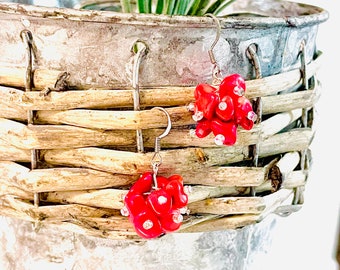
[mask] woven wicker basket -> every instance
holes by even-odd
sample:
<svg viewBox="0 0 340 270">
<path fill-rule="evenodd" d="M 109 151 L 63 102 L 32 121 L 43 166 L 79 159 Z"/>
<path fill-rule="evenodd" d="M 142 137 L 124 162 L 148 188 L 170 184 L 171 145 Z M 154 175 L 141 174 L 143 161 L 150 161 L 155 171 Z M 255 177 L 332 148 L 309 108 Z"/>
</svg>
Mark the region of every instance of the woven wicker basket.
<svg viewBox="0 0 340 270">
<path fill-rule="evenodd" d="M 154 139 L 167 127 L 167 119 L 161 111 L 151 109 L 155 106 L 164 106 L 170 115 L 173 128 L 161 142 L 162 163 L 158 172 L 165 176 L 177 173 L 183 176 L 185 185 L 191 186 L 188 208 L 191 212 L 185 216 L 179 232 L 199 232 L 239 228 L 263 220 L 268 214 L 275 213 L 285 215 L 298 210 L 303 202 L 303 192 L 310 168 L 311 156 L 309 148 L 313 138 L 313 109 L 320 95 L 319 83 L 315 76 L 323 54 L 315 48 L 315 40 L 317 25 L 327 19 L 327 12 L 314 7 L 311 15 L 293 15 L 290 25 L 282 18 L 229 17 L 222 20 L 222 37 L 234 45 L 236 36 L 244 37 L 235 53 L 225 56 L 225 43 L 216 49 L 216 57 L 224 74 L 237 72 L 246 78 L 246 95 L 249 99 L 261 101 L 262 107 L 257 111 L 261 119 L 250 132 L 240 129 L 235 146 L 216 146 L 212 137 L 200 139 L 193 134 L 195 123 L 187 106 L 192 101 L 196 84 L 210 79 L 211 67 L 207 52 L 216 31 L 212 18 L 190 18 L 137 16 L 107 12 L 49 8 L 3 3 L 0 7 L 1 36 L 0 77 L 0 135 L 1 215 L 32 221 L 35 225 L 55 224 L 68 230 L 113 239 L 140 239 L 130 222 L 120 212 L 125 194 L 142 172 L 149 171 L 154 149 Z M 137 38 L 142 38 L 148 46 L 147 54 L 140 63 L 139 86 L 133 85 L 131 78 L 135 56 L 130 50 Z M 183 39 L 184 45 L 170 43 L 162 44 L 165 36 L 157 37 L 156 31 L 169 35 L 177 25 L 177 39 Z M 173 61 L 199 62 L 201 73 L 188 75 L 183 63 L 175 65 Z M 142 132 L 144 151 L 138 153 L 136 145 L 136 129 Z M 255 58 L 248 58 L 246 52 L 248 45 L 256 43 Z M 140 109 L 134 108 L 134 93 L 138 87 L 140 95 Z M 133 31 L 116 43 L 114 33 Z M 188 47 L 187 59 L 174 58 L 178 53 Z M 264 49 L 268 43 L 268 37 L 280 50 Z M 196 47 L 189 47 L 200 39 L 206 34 L 207 38 Z M 252 18 L 260 21 L 254 27 L 250 27 Z M 106 43 L 107 47 L 94 45 Z"/>
</svg>

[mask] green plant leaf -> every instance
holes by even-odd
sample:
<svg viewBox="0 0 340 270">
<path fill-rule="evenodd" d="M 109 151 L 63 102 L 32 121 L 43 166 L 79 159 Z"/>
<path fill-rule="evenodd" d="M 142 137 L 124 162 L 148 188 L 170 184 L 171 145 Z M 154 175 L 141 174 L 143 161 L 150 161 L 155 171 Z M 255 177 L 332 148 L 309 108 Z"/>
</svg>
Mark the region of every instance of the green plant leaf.
<svg viewBox="0 0 340 270">
<path fill-rule="evenodd" d="M 210 0 L 196 0 L 192 2 L 191 7 L 188 13 L 188 15 L 197 16 L 203 15 L 204 14 L 203 9 L 204 11 L 205 7 L 209 5 Z"/>
<path fill-rule="evenodd" d="M 207 9 L 205 13 L 207 14 L 211 13 L 210 14 L 216 15 L 220 13 L 224 9 L 231 4 L 237 0 L 227 0 L 229 1 L 223 0 L 218 0 L 216 1 L 210 5 L 208 9 Z"/>
<path fill-rule="evenodd" d="M 131 12 L 131 6 L 130 2 L 132 1 L 128 0 L 120 0 L 121 5 L 122 9 L 122 12 L 129 13 Z"/>
<path fill-rule="evenodd" d="M 150 0 L 137 0 L 137 9 L 139 13 L 151 13 L 151 9 L 152 1 Z"/>
<path fill-rule="evenodd" d="M 174 14 L 179 15 L 185 15 L 187 14 L 188 6 L 190 2 L 190 0 L 183 0 L 181 1 L 177 1 Z"/>
<path fill-rule="evenodd" d="M 191 6 L 188 12 L 188 14 L 192 15 L 195 14 L 198 8 L 201 1 L 202 0 L 195 0 L 191 2 Z"/>
<path fill-rule="evenodd" d="M 146 13 L 162 14 L 173 15 L 183 15 L 198 16 L 202 16 L 208 13 L 216 15 L 221 12 L 229 5 L 237 0 L 120 0 L 122 11 L 127 13 L 131 12 Z"/>
<path fill-rule="evenodd" d="M 173 15 L 175 8 L 176 0 L 168 0 L 167 3 L 167 7 L 166 14 L 171 15 Z"/>
<path fill-rule="evenodd" d="M 158 0 L 156 4 L 156 6 L 155 13 L 158 14 L 162 14 L 163 12 L 164 7 L 166 0 Z"/>
</svg>

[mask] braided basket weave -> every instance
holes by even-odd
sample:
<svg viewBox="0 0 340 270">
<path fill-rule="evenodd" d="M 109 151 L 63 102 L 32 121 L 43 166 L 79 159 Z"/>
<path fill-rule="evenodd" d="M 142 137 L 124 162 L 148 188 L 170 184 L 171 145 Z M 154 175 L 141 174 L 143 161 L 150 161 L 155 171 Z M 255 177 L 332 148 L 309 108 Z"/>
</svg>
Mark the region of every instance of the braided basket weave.
<svg viewBox="0 0 340 270">
<path fill-rule="evenodd" d="M 224 74 L 239 72 L 246 80 L 246 96 L 251 100 L 261 101 L 261 108 L 257 110 L 260 120 L 250 132 L 239 128 L 236 145 L 230 146 L 216 146 L 212 136 L 201 139 L 194 136 L 195 123 L 187 107 L 194 99 L 194 89 L 197 84 L 211 79 L 211 66 L 207 51 L 214 37 L 216 30 L 211 18 L 183 18 L 145 15 L 140 18 L 130 15 L 107 12 L 46 8 L 4 3 L 0 7 L 1 36 L 0 77 L 0 183 L 1 197 L 0 214 L 33 222 L 37 225 L 52 224 L 73 231 L 113 239 L 140 239 L 129 220 L 120 213 L 124 196 L 142 172 L 149 171 L 154 149 L 154 139 L 163 132 L 167 125 L 167 118 L 161 111 L 151 110 L 155 106 L 163 106 L 171 116 L 172 127 L 170 134 L 161 140 L 162 163 L 158 173 L 167 176 L 176 173 L 183 176 L 185 185 L 190 186 L 188 210 L 179 232 L 200 232 L 216 230 L 234 229 L 259 222 L 272 213 L 284 215 L 297 211 L 303 203 L 303 192 L 308 176 L 311 160 L 310 146 L 313 139 L 313 111 L 320 94 L 320 86 L 316 76 L 322 56 L 315 46 L 316 27 L 327 18 L 327 13 L 315 7 L 311 16 L 303 16 L 303 23 L 296 19 L 294 27 L 280 18 L 260 18 L 255 27 L 240 27 L 251 24 L 252 17 L 232 17 L 221 20 L 223 41 L 231 44 L 227 54 L 225 43 L 217 45 L 216 58 Z M 137 86 L 132 84 L 133 66 L 136 58 L 131 47 L 137 39 L 143 38 L 149 50 L 140 63 L 139 83 L 140 109 L 134 108 L 134 96 Z M 136 130 L 142 133 L 144 152 L 138 152 L 136 146 Z M 250 44 L 256 44 L 255 58 L 251 58 L 246 52 Z M 200 73 L 195 73 L 186 66 L 187 62 L 200 66 Z M 177 26 L 177 36 L 168 37 L 172 43 L 163 40 Z M 265 35 L 276 45 L 265 52 L 268 42 Z M 119 39 L 113 35 L 127 33 L 126 38 Z M 232 56 L 232 44 L 237 44 L 238 50 Z M 186 43 L 173 43 L 176 38 Z M 241 42 L 234 41 L 239 34 Z"/>
</svg>

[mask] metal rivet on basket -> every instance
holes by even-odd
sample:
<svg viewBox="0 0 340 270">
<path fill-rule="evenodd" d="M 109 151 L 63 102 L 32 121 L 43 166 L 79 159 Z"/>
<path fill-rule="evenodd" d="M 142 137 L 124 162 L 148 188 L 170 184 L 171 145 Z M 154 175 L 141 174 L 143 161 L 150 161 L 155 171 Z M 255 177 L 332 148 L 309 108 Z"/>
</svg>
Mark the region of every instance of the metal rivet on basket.
<svg viewBox="0 0 340 270">
<path fill-rule="evenodd" d="M 66 90 L 68 87 L 68 81 L 67 81 L 70 76 L 70 73 L 66 72 L 61 72 L 58 76 L 56 81 L 54 85 L 54 87 L 47 87 L 43 90 L 41 91 L 39 95 L 42 96 L 46 96 L 52 91 L 59 91 Z"/>
<path fill-rule="evenodd" d="M 307 72 L 306 55 L 305 41 L 303 40 L 302 40 L 299 53 L 301 64 L 301 74 L 302 86 L 304 90 L 308 90 L 309 87 L 308 82 Z M 301 122 L 303 126 L 303 127 L 307 127 L 308 117 L 308 110 L 305 108 L 303 108 L 302 111 Z"/>
<path fill-rule="evenodd" d="M 145 42 L 143 41 L 138 40 L 133 44 L 132 48 L 132 52 L 135 53 L 133 65 L 132 81 L 132 85 L 134 89 L 133 94 L 134 110 L 139 112 L 140 108 L 140 101 L 139 80 L 139 70 L 142 58 L 147 52 L 147 47 Z M 141 129 L 136 130 L 137 151 L 140 152 L 144 152 L 143 138 Z"/>
<path fill-rule="evenodd" d="M 300 49 L 299 53 L 301 64 L 301 74 L 302 84 L 304 88 L 305 89 L 307 90 L 309 88 L 308 83 L 307 69 L 306 56 L 306 45 L 305 40 L 302 40 L 300 45 Z"/>
<path fill-rule="evenodd" d="M 25 91 L 28 92 L 32 90 L 32 77 L 33 71 L 32 73 L 33 65 L 33 36 L 31 32 L 27 30 L 23 30 L 20 34 L 21 37 L 26 46 L 27 58 L 26 68 L 25 85 Z M 31 152 L 31 168 L 32 170 L 37 168 L 38 151 L 36 149 L 32 149 Z M 34 124 L 34 112 L 31 110 L 29 110 L 27 115 L 28 125 L 30 125 Z M 40 198 L 39 193 L 34 193 L 34 206 L 38 207 L 39 206 Z"/>
<path fill-rule="evenodd" d="M 305 40 L 302 40 L 300 45 L 299 58 L 300 56 L 301 66 L 301 76 L 302 86 L 304 90 L 308 90 L 309 88 L 308 78 L 307 73 L 306 52 L 306 45 Z M 308 168 L 307 155 L 308 149 L 304 149 L 300 151 L 300 165 L 301 169 L 306 176 L 307 178 L 307 171 L 306 169 Z M 294 193 L 293 205 L 300 204 L 302 204 L 304 200 L 303 195 L 303 187 L 296 187 Z M 305 129 L 308 125 L 308 110 L 310 109 L 303 108 L 302 110 L 301 121 L 301 126 Z"/>
<path fill-rule="evenodd" d="M 256 44 L 250 44 L 247 49 L 246 52 L 247 57 L 251 60 L 251 64 L 252 63 L 255 70 L 256 78 L 257 79 L 263 78 L 262 77 L 262 71 L 258 54 L 257 55 L 258 47 Z M 253 107 L 256 114 L 257 115 L 256 124 L 260 123 L 262 120 L 262 99 L 261 97 L 257 97 L 253 102 Z M 250 145 L 249 148 L 249 152 L 252 160 L 252 164 L 254 167 L 258 167 L 259 151 L 259 146 L 260 145 L 256 144 L 254 145 Z M 252 196 L 256 196 L 256 194 L 255 187 L 250 187 L 250 193 Z"/>
<path fill-rule="evenodd" d="M 257 51 L 258 51 L 258 46 L 255 44 L 253 43 L 249 45 L 246 51 L 246 56 L 247 54 L 248 59 L 250 59 L 252 63 L 255 70 L 256 78 L 257 79 L 263 78 L 262 77 L 262 71 L 261 67 L 260 62 Z"/>
</svg>

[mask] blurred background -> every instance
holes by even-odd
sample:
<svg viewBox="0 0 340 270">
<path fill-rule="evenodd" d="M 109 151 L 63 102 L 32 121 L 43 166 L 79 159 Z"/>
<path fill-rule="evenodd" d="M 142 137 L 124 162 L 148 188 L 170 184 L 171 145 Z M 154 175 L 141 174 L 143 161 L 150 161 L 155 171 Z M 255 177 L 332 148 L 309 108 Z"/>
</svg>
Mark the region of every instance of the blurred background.
<svg viewBox="0 0 340 270">
<path fill-rule="evenodd" d="M 317 40 L 317 48 L 323 52 L 324 60 L 318 76 L 322 86 L 322 93 L 317 105 L 316 128 L 316 136 L 312 145 L 313 159 L 312 172 L 306 186 L 305 197 L 305 203 L 302 209 L 288 218 L 281 218 L 274 228 L 272 245 L 269 251 L 256 261 L 251 269 L 266 270 L 272 269 L 279 270 L 288 269 L 293 270 L 302 269 L 329 270 L 340 269 L 336 261 L 336 255 L 338 243 L 340 212 L 340 179 L 337 168 L 339 164 L 339 134 L 336 130 L 340 97 L 339 80 L 338 82 L 340 57 L 338 53 L 338 45 L 335 40 L 340 22 L 338 1 L 307 0 L 294 1 L 321 7 L 329 12 L 330 17 L 326 22 L 320 25 Z"/>
</svg>

